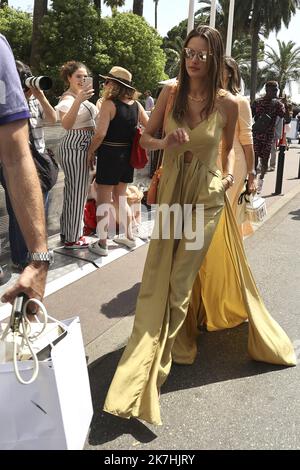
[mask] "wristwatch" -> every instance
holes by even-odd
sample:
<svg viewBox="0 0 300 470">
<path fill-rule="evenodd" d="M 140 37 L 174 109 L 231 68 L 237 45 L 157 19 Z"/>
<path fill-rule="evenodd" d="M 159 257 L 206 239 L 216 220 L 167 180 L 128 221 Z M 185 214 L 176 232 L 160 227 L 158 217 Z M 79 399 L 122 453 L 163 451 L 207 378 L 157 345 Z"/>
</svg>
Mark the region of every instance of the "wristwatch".
<svg viewBox="0 0 300 470">
<path fill-rule="evenodd" d="M 54 252 L 51 250 L 46 251 L 48 252 L 39 252 L 29 253 L 28 255 L 28 259 L 30 262 L 33 261 L 48 262 L 50 266 L 51 265 L 54 263 Z"/>
<path fill-rule="evenodd" d="M 253 168 L 252 170 L 248 171 L 248 174 L 252 174 L 252 175 L 256 176 L 256 172 Z"/>
</svg>

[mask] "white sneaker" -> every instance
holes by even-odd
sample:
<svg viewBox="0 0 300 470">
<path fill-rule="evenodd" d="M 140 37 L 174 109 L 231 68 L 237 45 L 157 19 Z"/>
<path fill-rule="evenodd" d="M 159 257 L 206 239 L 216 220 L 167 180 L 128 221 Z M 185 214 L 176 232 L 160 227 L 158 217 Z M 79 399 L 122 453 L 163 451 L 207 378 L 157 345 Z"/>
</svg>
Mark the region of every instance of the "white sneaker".
<svg viewBox="0 0 300 470">
<path fill-rule="evenodd" d="M 118 244 L 124 245 L 129 248 L 132 249 L 136 247 L 136 240 L 134 239 L 130 239 L 124 236 L 116 235 L 113 239 L 114 242 Z"/>
<path fill-rule="evenodd" d="M 258 178 L 257 192 L 257 194 L 260 194 L 262 191 L 264 180 L 265 179 Z"/>
<path fill-rule="evenodd" d="M 106 246 L 105 248 L 100 246 L 98 242 L 98 241 L 91 243 L 88 248 L 89 248 L 89 251 L 100 256 L 108 256 L 108 249 Z"/>
</svg>

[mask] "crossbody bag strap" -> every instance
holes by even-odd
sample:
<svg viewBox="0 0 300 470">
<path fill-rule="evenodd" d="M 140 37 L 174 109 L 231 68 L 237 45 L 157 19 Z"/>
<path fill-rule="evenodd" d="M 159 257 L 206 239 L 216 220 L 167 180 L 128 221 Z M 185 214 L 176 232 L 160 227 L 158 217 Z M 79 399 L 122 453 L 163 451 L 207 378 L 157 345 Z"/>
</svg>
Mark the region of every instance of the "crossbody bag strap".
<svg viewBox="0 0 300 470">
<path fill-rule="evenodd" d="M 82 101 L 83 106 L 88 110 L 92 120 L 94 128 L 96 127 L 96 125 L 94 117 L 89 106 L 88 106 L 83 102 Z"/>
<path fill-rule="evenodd" d="M 169 93 L 164 115 L 162 131 L 162 139 L 165 135 L 165 131 L 166 121 L 173 107 L 176 93 L 177 89 L 177 84 L 173 85 Z M 156 169 L 157 170 L 159 169 L 162 164 L 163 156 L 164 152 L 165 151 L 161 150 L 157 160 Z"/>
</svg>

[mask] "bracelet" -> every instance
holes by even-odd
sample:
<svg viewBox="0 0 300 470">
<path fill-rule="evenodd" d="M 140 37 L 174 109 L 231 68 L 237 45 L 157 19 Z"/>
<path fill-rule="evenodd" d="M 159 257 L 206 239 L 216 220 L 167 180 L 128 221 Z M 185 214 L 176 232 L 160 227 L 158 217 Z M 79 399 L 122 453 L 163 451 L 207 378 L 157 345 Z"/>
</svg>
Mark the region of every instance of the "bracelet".
<svg viewBox="0 0 300 470">
<path fill-rule="evenodd" d="M 227 175 L 222 178 L 222 179 L 226 179 L 231 187 L 234 183 L 234 176 L 231 174 L 227 174 Z"/>
</svg>

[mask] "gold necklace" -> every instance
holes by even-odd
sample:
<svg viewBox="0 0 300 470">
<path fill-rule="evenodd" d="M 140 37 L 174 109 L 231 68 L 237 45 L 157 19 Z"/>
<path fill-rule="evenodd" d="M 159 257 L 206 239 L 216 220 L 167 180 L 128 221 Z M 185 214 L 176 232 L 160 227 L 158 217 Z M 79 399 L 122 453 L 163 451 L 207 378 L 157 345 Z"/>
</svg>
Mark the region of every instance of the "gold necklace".
<svg viewBox="0 0 300 470">
<path fill-rule="evenodd" d="M 188 94 L 188 98 L 192 100 L 192 101 L 199 102 L 204 102 L 206 99 L 206 97 L 196 98 Z"/>
</svg>

